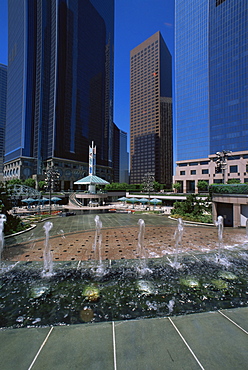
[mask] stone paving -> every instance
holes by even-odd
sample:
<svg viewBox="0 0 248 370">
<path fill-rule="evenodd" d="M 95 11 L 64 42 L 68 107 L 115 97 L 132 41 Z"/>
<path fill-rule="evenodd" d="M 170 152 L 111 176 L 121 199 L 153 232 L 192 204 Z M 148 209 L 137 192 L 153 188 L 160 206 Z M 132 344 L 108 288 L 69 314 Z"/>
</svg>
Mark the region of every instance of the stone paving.
<svg viewBox="0 0 248 370">
<path fill-rule="evenodd" d="M 143 218 L 146 223 L 144 245 L 147 257 L 155 258 L 174 253 L 175 245 L 174 235 L 177 225 L 176 221 L 172 221 L 165 215 L 103 214 L 99 215 L 103 225 L 102 232 L 102 259 L 128 259 L 139 258 L 137 244 L 138 246 L 138 222 L 139 218 Z M 90 260 L 95 258 L 94 252 L 95 234 L 95 214 L 73 216 L 65 218 L 59 217 L 52 219 L 53 225 L 51 232 L 50 245 L 53 252 L 53 258 L 55 261 L 82 260 Z M 43 222 L 38 224 L 35 229 L 26 233 L 7 239 L 5 248 L 2 257 L 3 260 L 12 261 L 41 261 L 43 258 L 44 240 L 44 236 Z M 203 252 L 209 251 L 218 247 L 217 227 L 185 226 L 180 250 L 184 252 L 196 251 Z M 232 245 L 242 243 L 246 240 L 245 229 L 224 228 L 223 246 Z"/>
</svg>

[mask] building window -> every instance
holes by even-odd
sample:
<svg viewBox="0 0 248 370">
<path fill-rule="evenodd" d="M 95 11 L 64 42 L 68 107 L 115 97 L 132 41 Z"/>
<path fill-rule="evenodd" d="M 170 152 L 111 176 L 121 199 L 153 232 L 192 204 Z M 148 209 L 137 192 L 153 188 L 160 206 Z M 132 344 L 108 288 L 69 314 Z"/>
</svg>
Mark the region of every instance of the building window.
<svg viewBox="0 0 248 370">
<path fill-rule="evenodd" d="M 209 161 L 202 161 L 201 160 L 200 165 L 208 165 L 209 163 Z"/>
<path fill-rule="evenodd" d="M 238 171 L 238 166 L 236 165 L 232 165 L 231 167 L 230 165 L 230 169 L 229 172 L 232 173 L 237 173 Z"/>
<path fill-rule="evenodd" d="M 188 166 L 187 165 L 187 163 L 181 163 L 177 165 L 180 167 Z"/>
<path fill-rule="evenodd" d="M 196 175 L 196 170 L 191 170 L 191 175 Z"/>
<path fill-rule="evenodd" d="M 226 1 L 224 0 L 216 0 L 216 7 L 220 5 L 224 2 Z"/>
<path fill-rule="evenodd" d="M 246 164 L 246 172 L 248 172 L 248 164 Z"/>
<path fill-rule="evenodd" d="M 185 171 L 180 171 L 180 175 L 185 175 Z"/>
<path fill-rule="evenodd" d="M 214 183 L 222 183 L 222 179 L 216 179 L 215 178 Z"/>
<path fill-rule="evenodd" d="M 202 169 L 202 174 L 208 174 L 209 172 L 209 170 L 207 169 Z"/>
<path fill-rule="evenodd" d="M 240 159 L 240 155 L 232 155 L 229 157 L 227 157 L 227 160 L 239 160 Z"/>
<path fill-rule="evenodd" d="M 198 162 L 192 162 L 188 164 L 191 166 L 199 165 L 198 164 Z"/>
</svg>

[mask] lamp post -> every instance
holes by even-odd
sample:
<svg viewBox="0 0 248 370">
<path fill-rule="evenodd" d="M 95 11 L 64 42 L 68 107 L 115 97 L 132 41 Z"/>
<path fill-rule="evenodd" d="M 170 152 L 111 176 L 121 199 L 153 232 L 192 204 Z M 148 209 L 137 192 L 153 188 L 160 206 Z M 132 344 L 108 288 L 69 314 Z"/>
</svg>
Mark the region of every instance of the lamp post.
<svg viewBox="0 0 248 370">
<path fill-rule="evenodd" d="M 226 158 L 233 153 L 229 150 L 224 150 L 221 152 L 216 152 L 216 156 L 217 156 L 215 163 L 216 161 L 216 167 L 215 172 L 218 173 L 222 173 L 223 178 L 223 182 L 225 185 L 226 181 L 226 165 L 227 167 Z"/>
<path fill-rule="evenodd" d="M 49 189 L 49 214 L 51 214 L 51 195 L 55 188 L 58 183 L 59 177 L 60 179 L 60 174 L 58 170 L 53 167 L 55 166 L 52 166 L 45 170 L 46 179 L 45 177 L 46 187 L 48 191 Z"/>
<path fill-rule="evenodd" d="M 149 210 L 150 208 L 150 192 L 153 191 L 154 191 L 154 183 L 155 179 L 154 177 L 154 173 L 149 172 L 147 173 L 146 173 L 143 179 L 143 190 L 147 192 L 148 192 L 149 196 L 149 200 L 148 205 L 149 203 Z"/>
</svg>

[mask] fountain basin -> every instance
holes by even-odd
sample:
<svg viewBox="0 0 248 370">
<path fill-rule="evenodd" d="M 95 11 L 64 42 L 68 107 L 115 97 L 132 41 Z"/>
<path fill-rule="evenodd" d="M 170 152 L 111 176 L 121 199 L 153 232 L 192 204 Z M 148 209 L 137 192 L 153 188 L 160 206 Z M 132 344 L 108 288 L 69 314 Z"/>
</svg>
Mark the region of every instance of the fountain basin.
<svg viewBox="0 0 248 370">
<path fill-rule="evenodd" d="M 43 264 L 38 262 L 20 262 L 13 267 L 12 263 L 2 265 L 2 269 L 0 289 L 1 302 L 0 327 L 20 327 L 58 325 L 66 325 L 79 323 L 148 318 L 192 313 L 244 306 L 248 306 L 248 248 L 225 251 L 225 259 L 229 263 L 223 264 L 217 262 L 216 253 L 200 254 L 184 254 L 180 256 L 181 268 L 175 269 L 169 262 L 167 257 L 148 260 L 146 274 L 139 276 L 139 260 L 129 260 L 104 261 L 101 275 L 95 273 L 93 262 L 60 262 L 54 263 L 53 276 L 41 278 Z M 97 295 L 97 299 L 90 299 L 90 294 Z M 87 295 L 87 289 L 92 292 Z"/>
</svg>

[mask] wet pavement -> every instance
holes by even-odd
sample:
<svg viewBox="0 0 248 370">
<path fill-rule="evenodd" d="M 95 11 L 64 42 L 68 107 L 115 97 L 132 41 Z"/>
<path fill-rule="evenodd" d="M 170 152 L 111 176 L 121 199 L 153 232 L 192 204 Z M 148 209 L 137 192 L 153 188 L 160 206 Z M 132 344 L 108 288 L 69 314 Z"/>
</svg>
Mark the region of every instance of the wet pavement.
<svg viewBox="0 0 248 370">
<path fill-rule="evenodd" d="M 235 309 L 173 317 L 123 321 L 53 327 L 13 329 L 0 330 L 0 369 L 5 370 L 33 370 L 50 369 L 69 370 L 73 369 L 102 370 L 128 370 L 132 369 L 143 370 L 174 369 L 239 370 L 247 369 L 248 359 L 248 307 Z"/>
<path fill-rule="evenodd" d="M 144 245 L 147 257 L 154 258 L 160 257 L 171 254 L 175 251 L 175 240 L 174 236 L 177 225 L 176 221 L 170 219 L 164 215 L 101 213 L 99 215 L 102 222 L 102 259 L 105 260 L 139 258 L 138 251 L 138 231 L 139 233 L 138 221 L 141 217 L 146 223 Z M 90 260 L 94 258 L 95 229 L 95 218 L 96 214 L 86 214 L 67 217 L 59 217 L 49 220 L 54 223 L 50 233 L 50 243 L 53 254 L 54 261 L 83 260 Z M 6 239 L 6 245 L 2 257 L 3 260 L 12 261 L 41 261 L 43 258 L 43 254 L 45 234 L 43 228 L 45 221 L 36 224 L 35 228 L 28 232 Z M 183 252 L 189 252 L 193 251 L 206 252 L 218 248 L 218 237 L 217 228 L 213 226 L 193 226 L 185 225 L 182 241 L 180 248 Z M 245 229 L 224 228 L 223 246 L 227 246 L 237 244 L 242 244 L 247 239 Z"/>
</svg>

